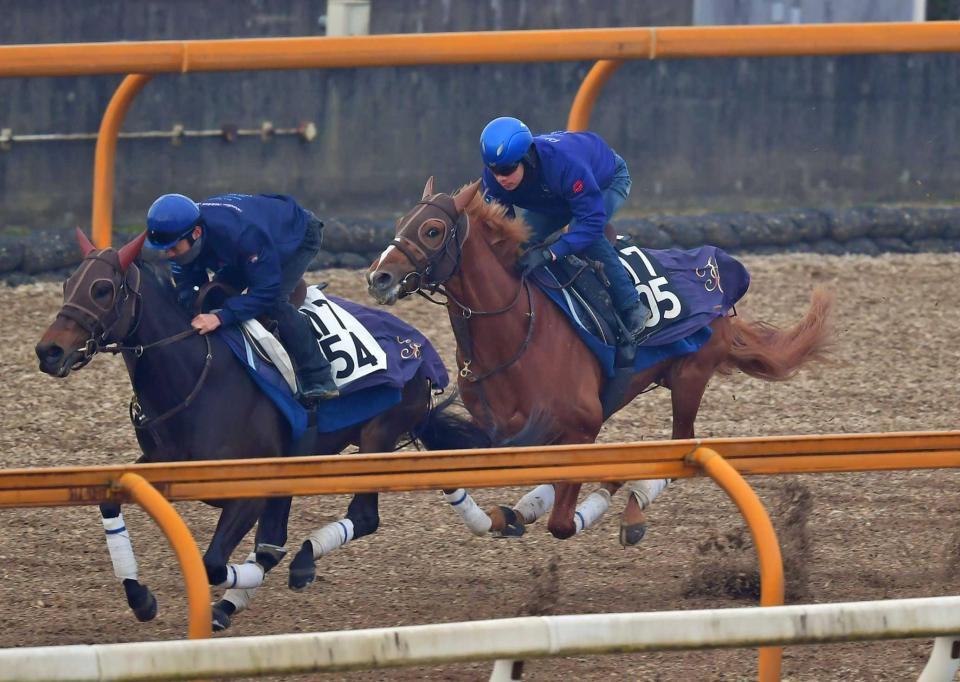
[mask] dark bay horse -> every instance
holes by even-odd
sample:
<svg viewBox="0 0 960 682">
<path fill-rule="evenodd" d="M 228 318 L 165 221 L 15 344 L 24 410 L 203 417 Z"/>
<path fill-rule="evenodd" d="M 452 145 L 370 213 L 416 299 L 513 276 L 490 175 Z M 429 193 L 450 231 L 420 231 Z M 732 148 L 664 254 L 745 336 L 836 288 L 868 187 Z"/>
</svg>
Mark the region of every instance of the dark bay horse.
<svg viewBox="0 0 960 682">
<path fill-rule="evenodd" d="M 190 327 L 190 316 L 177 302 L 171 284 L 138 259 L 145 234 L 118 250 L 96 249 L 78 229 L 83 261 L 64 285 L 64 305 L 35 348 L 42 372 L 61 378 L 86 365 L 99 351 L 121 352 L 135 393 L 130 409 L 142 455 L 137 462 L 226 459 L 338 453 L 353 443 L 363 452 L 390 452 L 404 434 L 415 433 L 426 446 L 447 447 L 483 447 L 492 444 L 463 418 L 432 410 L 432 385 L 419 370 L 402 389 L 402 401 L 366 422 L 325 434 L 310 428 L 298 442 L 293 442 L 290 425 L 217 334 L 198 336 Z M 211 585 L 232 588 L 214 607 L 214 628 L 226 627 L 233 612 L 245 607 L 249 593 L 243 589 L 255 587 L 284 554 L 290 498 L 224 500 L 210 503 L 222 509 L 215 533 L 202 559 Z M 157 613 L 156 597 L 140 582 L 133 550 L 118 503 L 103 503 L 100 509 L 115 574 L 121 579 L 129 605 L 141 622 L 152 619 Z M 350 540 L 375 532 L 379 523 L 377 493 L 355 494 L 343 523 L 350 526 Z M 302 587 L 312 581 L 315 553 L 309 539 L 295 558 L 299 572 L 291 587 Z M 256 551 L 245 564 L 227 564 L 233 550 L 256 523 Z"/>
<path fill-rule="evenodd" d="M 721 316 L 711 322 L 712 336 L 698 351 L 662 361 L 632 376 L 618 403 L 605 413 L 600 398 L 606 379 L 596 358 L 579 338 L 568 319 L 539 288 L 518 277 L 515 267 L 517 256 L 529 233 L 522 221 L 506 217 L 504 207 L 483 202 L 477 181 L 453 196 L 434 192 L 432 178 L 428 179 L 420 202 L 398 221 L 395 240 L 370 267 L 367 276 L 370 296 L 387 306 L 412 293 L 439 292 L 446 296 L 446 306 L 456 338 L 459 388 L 469 412 L 480 424 L 509 433 L 519 430 L 536 410 L 553 420 L 556 444 L 594 443 L 604 420 L 654 383 L 672 390 L 672 436 L 677 439 L 694 438 L 694 423 L 707 383 L 715 372 L 728 373 L 738 369 L 756 378 L 773 381 L 787 380 L 804 364 L 822 358 L 829 341 L 830 295 L 817 288 L 804 318 L 785 331 L 762 322 L 747 322 L 738 317 Z M 544 499 L 527 507 L 526 522 L 553 506 L 547 527 L 556 538 L 568 538 L 591 524 L 573 516 L 581 484 L 555 483 L 555 503 L 542 485 L 534 495 Z M 641 500 L 642 492 L 634 487 L 621 521 L 621 543 L 634 544 L 643 536 L 643 508 L 665 483 Z M 500 507 L 480 527 L 496 531 L 512 524 L 510 508 Z M 602 514 L 609 502 L 607 498 L 584 502 Z M 604 487 L 614 493 L 619 484 Z"/>
</svg>

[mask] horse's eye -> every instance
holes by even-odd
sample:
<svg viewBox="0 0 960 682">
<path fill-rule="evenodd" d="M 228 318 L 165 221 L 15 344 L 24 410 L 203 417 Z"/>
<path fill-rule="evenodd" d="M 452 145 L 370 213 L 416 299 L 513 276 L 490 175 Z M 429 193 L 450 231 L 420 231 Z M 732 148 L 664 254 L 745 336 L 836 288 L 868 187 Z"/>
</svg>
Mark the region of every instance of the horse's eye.
<svg viewBox="0 0 960 682">
<path fill-rule="evenodd" d="M 427 230 L 426 236 L 431 239 L 436 238 L 440 235 L 440 231 L 437 227 L 432 227 Z"/>
<path fill-rule="evenodd" d="M 103 282 L 99 282 L 94 285 L 92 291 L 94 298 L 101 299 L 106 298 L 111 296 L 113 292 L 113 287 L 109 283 Z"/>
</svg>

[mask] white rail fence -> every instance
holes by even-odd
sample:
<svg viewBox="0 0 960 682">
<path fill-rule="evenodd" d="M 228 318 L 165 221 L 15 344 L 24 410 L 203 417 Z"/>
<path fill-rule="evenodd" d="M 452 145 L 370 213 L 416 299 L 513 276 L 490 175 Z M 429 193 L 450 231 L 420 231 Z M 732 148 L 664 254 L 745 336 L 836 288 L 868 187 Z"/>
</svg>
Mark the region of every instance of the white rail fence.
<svg viewBox="0 0 960 682">
<path fill-rule="evenodd" d="M 230 678 L 291 673 L 376 669 L 498 659 L 513 660 L 552 656 L 821 643 L 845 641 L 937 637 L 931 658 L 919 679 L 924 682 L 952 681 L 960 663 L 960 596 L 881 601 L 732 609 L 533 617 L 334 632 L 191 640 L 8 649 L 0 650 L 0 681 L 28 682 L 88 682 Z M 496 666 L 495 676 L 511 668 L 502 661 Z"/>
</svg>

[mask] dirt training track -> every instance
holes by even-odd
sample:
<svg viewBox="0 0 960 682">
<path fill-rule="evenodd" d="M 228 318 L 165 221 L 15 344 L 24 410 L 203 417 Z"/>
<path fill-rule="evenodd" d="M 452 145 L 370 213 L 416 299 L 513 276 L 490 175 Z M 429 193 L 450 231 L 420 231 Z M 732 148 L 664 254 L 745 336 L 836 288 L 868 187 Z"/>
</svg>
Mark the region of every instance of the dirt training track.
<svg viewBox="0 0 960 682">
<path fill-rule="evenodd" d="M 625 501 L 619 496 L 601 526 L 564 543 L 553 539 L 539 522 L 519 542 L 472 537 L 436 492 L 383 496 L 380 532 L 318 562 L 319 581 L 298 595 L 286 589 L 287 561 L 272 573 L 251 609 L 237 618 L 230 635 L 336 630 L 525 615 L 730 607 L 754 604 L 756 558 L 735 507 L 708 478 L 676 482 L 650 511 L 650 533 L 639 548 L 624 551 L 617 543 L 617 516 Z M 705 393 L 698 437 L 958 429 L 960 321 L 956 299 L 960 276 L 960 254 L 877 257 L 776 256 L 743 258 L 754 278 L 739 314 L 786 326 L 801 314 L 814 284 L 824 283 L 835 293 L 839 341 L 832 364 L 805 371 L 787 384 L 772 384 L 739 376 L 715 378 Z M 788 594 L 797 602 L 828 602 L 957 594 L 960 589 L 960 474 L 951 471 L 750 478 L 774 517 L 788 561 Z M 138 508 L 124 511 L 139 560 L 141 580 L 157 592 L 161 614 L 152 623 L 138 624 L 126 606 L 107 553 L 96 507 L 0 511 L 0 647 L 181 638 L 186 634 L 186 604 L 178 565 L 159 529 Z M 62 302 L 59 282 L 0 289 L 5 383 L 0 409 L 0 468 L 131 462 L 139 453 L 126 413 L 131 389 L 120 359 L 102 357 L 62 382 L 39 373 L 32 348 Z M 527 679 L 755 680 L 756 651 L 728 651 L 549 659 L 527 663 Z M 783 667 L 785 680 L 914 680 L 930 654 L 929 640 L 787 648 Z M 604 427 L 602 442 L 669 437 L 669 393 L 661 390 L 641 397 Z M 454 342 L 444 310 L 412 299 L 392 309 L 431 337 L 452 370 Z M 309 530 L 343 515 L 347 496 L 297 499 L 292 516 L 289 547 L 295 549 Z M 322 679 L 486 680 L 491 665 L 475 664 L 329 676 Z M 217 511 L 196 502 L 177 505 L 203 548 L 212 534 Z M 335 294 L 368 303 L 360 271 L 331 271 L 324 276 Z M 482 490 L 475 495 L 480 503 L 514 502 L 522 492 Z"/>
</svg>

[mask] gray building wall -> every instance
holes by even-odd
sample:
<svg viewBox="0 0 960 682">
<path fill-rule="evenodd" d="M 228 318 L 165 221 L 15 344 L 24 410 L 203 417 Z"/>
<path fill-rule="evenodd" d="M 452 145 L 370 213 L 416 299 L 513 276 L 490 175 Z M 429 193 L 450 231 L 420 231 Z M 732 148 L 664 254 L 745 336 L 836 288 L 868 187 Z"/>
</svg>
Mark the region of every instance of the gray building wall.
<svg viewBox="0 0 960 682">
<path fill-rule="evenodd" d="M 629 211 L 744 209 L 880 201 L 952 201 L 960 178 L 957 161 L 960 58 L 953 55 L 902 55 L 869 57 L 629 62 L 609 82 L 594 111 L 593 126 L 629 161 L 635 180 Z M 176 122 L 190 129 L 218 128 L 225 122 L 252 129 L 266 119 L 283 128 L 311 119 L 320 131 L 312 144 L 285 136 L 266 143 L 248 137 L 231 144 L 215 139 L 189 139 L 177 148 L 165 140 L 121 140 L 118 146 L 115 223 L 135 226 L 157 194 L 176 190 L 198 197 L 224 191 L 278 191 L 292 194 L 325 215 L 392 215 L 417 198 L 427 175 L 436 174 L 440 188 L 452 188 L 478 176 L 477 136 L 488 119 L 511 112 L 542 132 L 562 127 L 577 89 L 590 63 L 533 64 L 162 75 L 150 82 L 131 108 L 123 130 L 169 130 Z M 234 0 L 137 0 L 121 3 L 92 0 L 79 4 L 66 0 L 31 3 L 0 0 L 0 43 L 25 43 L 321 34 L 325 2 Z M 374 0 L 370 26 L 374 32 L 538 28 L 691 23 L 693 3 L 632 2 L 628 0 L 485 0 Z M 89 225 L 94 142 L 21 143 L 0 154 L 0 225 Z M 0 79 L 0 125 L 19 133 L 95 131 L 119 77 Z"/>
<path fill-rule="evenodd" d="M 871 22 L 912 21 L 923 17 L 926 4 L 925 0 L 694 0 L 694 24 L 757 24 Z"/>
</svg>

